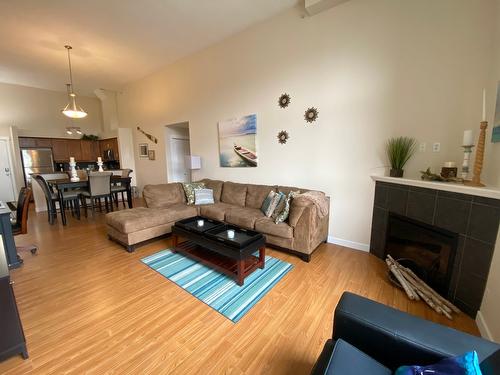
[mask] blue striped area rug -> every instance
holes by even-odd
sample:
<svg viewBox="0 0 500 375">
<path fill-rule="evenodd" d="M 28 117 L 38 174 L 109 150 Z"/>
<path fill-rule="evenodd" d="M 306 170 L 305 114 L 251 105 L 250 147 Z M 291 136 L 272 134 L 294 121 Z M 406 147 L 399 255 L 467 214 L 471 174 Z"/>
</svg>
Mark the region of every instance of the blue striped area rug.
<svg viewBox="0 0 500 375">
<path fill-rule="evenodd" d="M 153 269 L 232 321 L 236 323 L 277 283 L 293 268 L 291 264 L 266 255 L 265 268 L 256 270 L 244 279 L 244 285 L 240 287 L 233 279 L 181 254 L 172 252 L 166 249 L 140 260 Z"/>
</svg>

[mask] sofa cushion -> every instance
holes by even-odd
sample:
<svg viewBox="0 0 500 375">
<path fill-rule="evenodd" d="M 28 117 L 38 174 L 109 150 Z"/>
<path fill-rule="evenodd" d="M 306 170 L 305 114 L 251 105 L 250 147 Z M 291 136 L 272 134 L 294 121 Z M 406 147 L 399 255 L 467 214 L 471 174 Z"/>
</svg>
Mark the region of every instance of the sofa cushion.
<svg viewBox="0 0 500 375">
<path fill-rule="evenodd" d="M 246 208 L 232 208 L 226 211 L 225 217 L 225 221 L 231 224 L 239 226 L 245 228 L 250 229 L 254 229 L 255 221 L 261 218 L 264 218 L 264 214 L 259 209 L 251 208 L 244 207 Z"/>
<path fill-rule="evenodd" d="M 146 202 L 147 207 L 152 208 L 164 208 L 170 205 L 179 203 L 183 203 L 186 201 L 184 191 L 181 183 L 167 183 L 169 184 L 146 185 L 143 190 L 143 196 Z"/>
<path fill-rule="evenodd" d="M 264 201 L 268 195 L 270 191 L 274 191 L 274 187 L 266 185 L 255 185 L 249 184 L 247 187 L 247 191 L 246 198 L 245 207 L 256 208 L 261 208 Z"/>
<path fill-rule="evenodd" d="M 263 217 L 256 220 L 254 225 L 254 229 L 259 232 L 283 238 L 293 238 L 293 228 L 286 223 L 282 223 L 276 224 L 274 222 L 271 218 Z"/>
<path fill-rule="evenodd" d="M 226 203 L 221 202 L 211 205 L 205 205 L 199 206 L 200 211 L 200 215 L 203 216 L 216 220 L 220 221 L 224 221 L 225 217 L 225 212 L 230 209 L 235 207 L 236 206 L 232 205 Z"/>
<path fill-rule="evenodd" d="M 203 182 L 205 185 L 205 187 L 213 190 L 214 198 L 215 202 L 220 202 L 224 182 L 219 180 L 203 179 L 202 180 L 198 182 Z"/>
<path fill-rule="evenodd" d="M 195 190 L 204 188 L 205 186 L 203 182 L 193 182 L 189 183 L 182 183 L 183 188 L 185 193 L 186 201 L 188 205 L 191 205 L 195 203 Z"/>
<path fill-rule="evenodd" d="M 357 375 L 361 374 L 380 375 L 391 375 L 392 371 L 375 360 L 355 347 L 343 340 L 337 340 L 325 372 L 323 373 L 330 375 Z"/>
<path fill-rule="evenodd" d="M 243 207 L 245 206 L 246 199 L 247 185 L 238 183 L 228 182 L 224 182 L 222 192 L 221 201 L 225 203 Z"/>
<path fill-rule="evenodd" d="M 117 230 L 122 233 L 132 233 L 141 230 L 168 223 L 173 222 L 190 217 L 195 216 L 197 212 L 195 207 L 191 207 L 181 203 L 172 205 L 167 208 L 157 209 L 153 209 L 142 207 L 108 213 L 106 216 L 106 223 Z"/>
</svg>

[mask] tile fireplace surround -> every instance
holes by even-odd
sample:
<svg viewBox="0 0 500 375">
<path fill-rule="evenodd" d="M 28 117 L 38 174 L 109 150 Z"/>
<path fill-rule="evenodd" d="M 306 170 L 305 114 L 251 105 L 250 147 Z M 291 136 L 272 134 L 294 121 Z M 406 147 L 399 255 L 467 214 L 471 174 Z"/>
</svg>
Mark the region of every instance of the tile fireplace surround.
<svg viewBox="0 0 500 375">
<path fill-rule="evenodd" d="M 397 214 L 440 228 L 457 233 L 459 238 L 448 295 L 449 299 L 470 316 L 475 317 L 482 301 L 500 222 L 500 188 L 481 188 L 469 187 L 459 184 L 442 183 L 378 176 L 371 176 L 376 183 L 370 246 L 370 252 L 378 257 L 383 258 L 385 253 L 385 242 L 389 212 Z"/>
</svg>

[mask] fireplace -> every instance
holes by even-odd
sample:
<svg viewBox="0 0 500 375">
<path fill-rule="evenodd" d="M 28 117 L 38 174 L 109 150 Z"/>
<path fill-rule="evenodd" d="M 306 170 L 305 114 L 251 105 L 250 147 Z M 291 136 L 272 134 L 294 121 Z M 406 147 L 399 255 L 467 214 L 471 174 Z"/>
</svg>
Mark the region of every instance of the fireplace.
<svg viewBox="0 0 500 375">
<path fill-rule="evenodd" d="M 388 219 L 385 243 L 386 243 L 384 257 L 388 254 L 412 270 L 429 285 L 444 297 L 448 298 L 450 293 L 450 283 L 458 242 L 458 234 L 453 232 L 430 225 L 424 223 L 401 215 L 396 214 L 389 212 Z"/>
<path fill-rule="evenodd" d="M 376 179 L 370 246 L 370 253 L 384 260 L 388 250 L 395 258 L 417 257 L 425 264 L 419 266 L 428 273 L 432 280 L 428 282 L 464 312 L 474 317 L 479 309 L 483 298 L 500 222 L 500 193 L 456 184 L 447 184 L 377 176 Z M 449 188 L 461 191 L 456 192 L 444 190 Z"/>
</svg>

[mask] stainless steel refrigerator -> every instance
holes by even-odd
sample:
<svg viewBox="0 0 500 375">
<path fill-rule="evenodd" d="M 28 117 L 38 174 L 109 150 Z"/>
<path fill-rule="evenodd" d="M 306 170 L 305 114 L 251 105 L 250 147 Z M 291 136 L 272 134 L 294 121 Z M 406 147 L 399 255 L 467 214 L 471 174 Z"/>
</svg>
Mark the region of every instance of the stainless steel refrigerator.
<svg viewBox="0 0 500 375">
<path fill-rule="evenodd" d="M 31 173 L 54 173 L 54 165 L 52 152 L 52 148 L 39 148 L 37 149 L 23 149 L 21 150 L 26 186 L 29 186 L 31 183 Z"/>
</svg>

